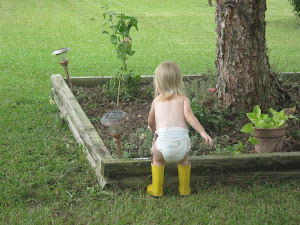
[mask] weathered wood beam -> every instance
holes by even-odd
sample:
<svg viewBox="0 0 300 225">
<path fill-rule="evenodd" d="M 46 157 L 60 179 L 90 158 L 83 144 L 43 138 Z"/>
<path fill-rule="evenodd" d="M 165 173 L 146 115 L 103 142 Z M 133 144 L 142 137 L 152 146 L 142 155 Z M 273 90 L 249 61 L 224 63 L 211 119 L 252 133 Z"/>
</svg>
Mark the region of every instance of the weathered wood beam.
<svg viewBox="0 0 300 225">
<path fill-rule="evenodd" d="M 95 86 L 104 84 L 112 78 L 112 76 L 89 76 L 87 77 L 70 77 L 71 81 L 74 86 L 83 86 L 81 87 L 88 86 Z M 287 79 L 295 80 L 299 80 L 300 76 L 300 72 L 283 72 L 278 74 L 281 76 L 283 76 L 289 78 Z M 153 80 L 153 75 L 143 75 L 142 77 L 141 75 L 142 84 L 148 84 L 152 82 Z M 201 75 L 183 75 L 183 77 L 184 79 L 196 77 L 200 77 L 198 76 L 204 77 L 208 75 L 203 74 Z M 63 78 L 66 80 L 67 80 L 67 78 Z"/>
<path fill-rule="evenodd" d="M 288 171 L 261 171 L 233 172 L 235 173 L 230 172 L 224 173 L 210 172 L 200 175 L 196 174 L 192 171 L 190 183 L 193 190 L 193 185 L 204 183 L 206 184 L 209 183 L 213 184 L 218 183 L 234 184 L 238 183 L 253 182 L 258 179 L 273 179 L 277 180 L 290 179 L 300 179 L 300 170 L 292 170 Z M 146 188 L 151 182 L 151 175 L 147 176 L 135 176 L 127 177 L 107 178 L 106 180 L 108 185 L 105 187 L 115 186 L 123 188 L 134 187 L 142 187 Z M 177 174 L 173 175 L 171 174 L 165 173 L 164 183 L 164 187 L 178 185 L 178 178 Z"/>
<path fill-rule="evenodd" d="M 221 155 L 191 156 L 188 158 L 192 165 L 192 174 L 203 174 L 213 172 L 231 172 L 254 171 L 263 171 L 300 169 L 300 152 L 286 152 L 284 153 L 272 153 L 228 155 L 223 156 Z M 150 175 L 151 171 L 151 158 L 139 159 L 124 159 L 104 160 L 102 163 L 102 173 L 109 178 L 127 176 L 131 176 Z M 171 174 L 177 174 L 177 167 L 176 162 L 172 164 L 166 164 L 165 172 Z"/>
<path fill-rule="evenodd" d="M 102 179 L 100 171 L 101 171 L 101 160 L 113 160 L 111 155 L 104 144 L 99 135 L 85 114 L 71 91 L 61 75 L 57 74 L 58 75 L 52 75 L 51 79 L 53 87 L 52 93 L 52 97 L 58 106 L 62 114 L 67 120 L 71 131 L 76 140 L 80 143 L 84 143 L 86 153 L 92 167 L 95 168 L 95 172 L 98 173 L 98 179 L 101 180 Z"/>
<path fill-rule="evenodd" d="M 104 84 L 112 78 L 112 76 L 96 76 L 92 77 L 90 76 L 88 77 L 72 77 L 70 78 L 73 85 L 76 86 L 83 86 L 81 87 L 88 86 L 93 86 L 102 85 Z M 146 76 L 141 76 L 141 83 L 144 84 L 148 84 L 152 82 L 153 80 L 153 75 L 144 75 Z M 199 77 L 199 75 L 183 75 L 184 80 L 186 78 Z M 67 80 L 66 78 L 63 79 Z M 205 76 L 204 74 L 203 76 Z"/>
</svg>

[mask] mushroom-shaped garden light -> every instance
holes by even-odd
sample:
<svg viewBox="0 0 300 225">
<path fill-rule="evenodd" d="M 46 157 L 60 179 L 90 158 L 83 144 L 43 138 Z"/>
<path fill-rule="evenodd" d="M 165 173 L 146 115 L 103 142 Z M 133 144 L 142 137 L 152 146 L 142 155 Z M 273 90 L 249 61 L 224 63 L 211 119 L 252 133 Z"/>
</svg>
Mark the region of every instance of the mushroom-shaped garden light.
<svg viewBox="0 0 300 225">
<path fill-rule="evenodd" d="M 53 55 L 57 55 L 58 57 L 59 63 L 64 67 L 66 74 L 67 79 L 70 86 L 72 89 L 72 85 L 68 71 L 68 67 L 69 61 L 67 54 L 67 52 L 71 49 L 67 47 L 66 48 L 62 48 L 54 51 L 52 54 Z"/>
<path fill-rule="evenodd" d="M 109 126 L 109 132 L 113 139 L 116 143 L 118 152 L 118 158 L 120 158 L 122 153 L 121 148 L 121 138 L 123 131 L 123 125 L 128 119 L 128 117 L 127 113 L 124 112 L 119 110 L 112 110 L 114 111 L 110 111 L 103 115 L 103 116 L 100 121 L 103 125 L 108 126 Z"/>
</svg>

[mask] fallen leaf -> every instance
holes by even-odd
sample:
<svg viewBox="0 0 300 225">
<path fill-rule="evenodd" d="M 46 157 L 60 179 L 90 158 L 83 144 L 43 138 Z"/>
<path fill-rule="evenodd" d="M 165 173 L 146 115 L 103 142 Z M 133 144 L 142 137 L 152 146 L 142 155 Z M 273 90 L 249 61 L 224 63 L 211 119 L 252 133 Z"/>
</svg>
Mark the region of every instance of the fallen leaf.
<svg viewBox="0 0 300 225">
<path fill-rule="evenodd" d="M 285 114 L 290 115 L 294 114 L 296 110 L 296 105 L 295 107 L 289 108 L 284 109 L 285 113 Z"/>
</svg>

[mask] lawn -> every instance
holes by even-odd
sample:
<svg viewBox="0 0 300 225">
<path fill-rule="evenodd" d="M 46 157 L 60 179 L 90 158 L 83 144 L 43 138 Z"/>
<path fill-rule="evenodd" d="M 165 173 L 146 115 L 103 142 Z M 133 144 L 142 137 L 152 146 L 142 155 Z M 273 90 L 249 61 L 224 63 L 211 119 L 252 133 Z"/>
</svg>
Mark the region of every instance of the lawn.
<svg viewBox="0 0 300 225">
<path fill-rule="evenodd" d="M 56 58 L 51 55 L 52 51 L 64 47 L 71 47 L 69 69 L 71 76 L 82 76 L 109 75 L 118 71 L 120 65 L 112 51 L 112 47 L 107 36 L 101 34 L 102 17 L 101 8 L 109 1 L 89 0 L 1 0 L 0 5 L 0 177 L 0 224 L 96 224 L 100 223 L 133 224 L 162 224 L 166 223 L 185 224 L 299 224 L 299 181 L 280 181 L 257 180 L 235 185 L 227 185 L 217 181 L 213 184 L 200 184 L 193 187 L 194 194 L 187 198 L 180 198 L 174 186 L 166 190 L 166 196 L 161 199 L 154 199 L 146 195 L 142 187 L 132 190 L 100 190 L 94 174 L 80 147 L 74 141 L 66 123 L 60 117 L 56 106 L 50 104 L 51 74 L 64 73 Z M 207 7 L 207 0 L 197 1 L 120 0 L 113 1 L 112 10 L 125 12 L 138 17 L 140 31 L 133 32 L 134 46 L 136 53 L 128 62 L 129 68 L 142 75 L 152 74 L 157 65 L 163 60 L 174 60 L 181 66 L 184 74 L 198 74 L 214 69 L 216 36 L 215 38 L 214 7 Z M 267 41 L 271 65 L 274 70 L 287 72 L 300 71 L 300 21 L 295 18 L 288 0 L 268 0 L 267 23 Z"/>
</svg>

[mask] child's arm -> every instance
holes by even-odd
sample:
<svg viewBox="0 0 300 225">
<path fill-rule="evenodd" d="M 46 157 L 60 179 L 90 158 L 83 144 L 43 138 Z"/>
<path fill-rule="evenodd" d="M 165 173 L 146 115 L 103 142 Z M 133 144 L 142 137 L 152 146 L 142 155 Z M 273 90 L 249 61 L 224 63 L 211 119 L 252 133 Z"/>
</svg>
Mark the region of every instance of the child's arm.
<svg viewBox="0 0 300 225">
<path fill-rule="evenodd" d="M 200 133 L 200 134 L 205 140 L 205 142 L 210 144 L 210 146 L 213 146 L 213 142 L 210 136 L 206 133 L 204 129 L 198 120 L 194 115 L 191 108 L 190 103 L 189 97 L 188 99 L 187 96 L 184 100 L 184 115 L 186 120 L 196 131 Z"/>
<path fill-rule="evenodd" d="M 152 132 L 153 134 L 156 130 L 156 126 L 155 115 L 155 104 L 153 100 L 151 107 L 148 118 L 148 125 L 149 125 Z"/>
</svg>

